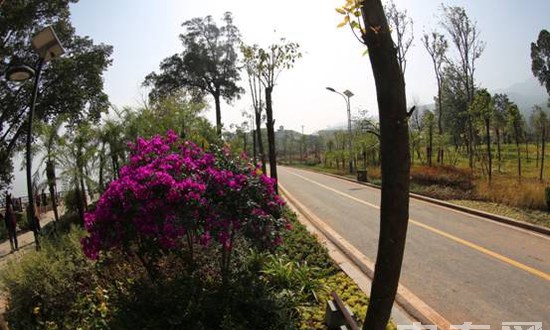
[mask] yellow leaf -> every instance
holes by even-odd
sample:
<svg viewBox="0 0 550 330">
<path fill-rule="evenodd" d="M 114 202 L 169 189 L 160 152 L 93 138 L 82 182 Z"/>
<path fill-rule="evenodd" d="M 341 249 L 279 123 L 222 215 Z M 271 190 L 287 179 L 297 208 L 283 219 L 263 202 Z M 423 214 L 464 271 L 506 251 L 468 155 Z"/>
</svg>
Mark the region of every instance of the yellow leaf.
<svg viewBox="0 0 550 330">
<path fill-rule="evenodd" d="M 336 26 L 338 27 L 336 28 L 340 28 L 346 25 L 349 21 L 349 16 L 345 16 L 344 20 Z"/>
<path fill-rule="evenodd" d="M 337 8 L 335 9 L 339 14 L 346 15 L 346 11 L 344 9 L 340 8 Z"/>
</svg>

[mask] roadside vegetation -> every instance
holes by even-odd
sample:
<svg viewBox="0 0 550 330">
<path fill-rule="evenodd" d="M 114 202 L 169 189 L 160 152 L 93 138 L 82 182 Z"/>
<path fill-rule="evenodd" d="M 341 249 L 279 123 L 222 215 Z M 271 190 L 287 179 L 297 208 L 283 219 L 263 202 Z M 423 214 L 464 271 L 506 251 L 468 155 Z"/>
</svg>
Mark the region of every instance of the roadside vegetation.
<svg viewBox="0 0 550 330">
<path fill-rule="evenodd" d="M 86 258 L 81 250 L 80 239 L 86 234 L 81 227 L 74 225 L 57 237 L 51 236 L 44 240 L 43 248 L 40 252 L 29 251 L 17 262 L 11 262 L 1 274 L 2 287 L 9 295 L 6 317 L 11 329 L 132 329 L 170 329 L 201 322 L 209 318 L 209 323 L 224 322 L 222 329 L 248 329 L 252 326 L 260 326 L 264 329 L 324 329 L 325 305 L 331 291 L 336 291 L 357 316 L 365 313 L 368 300 L 352 280 L 335 267 L 324 248 L 295 219 L 294 215 L 288 213 L 294 229 L 284 234 L 283 243 L 273 254 L 250 253 L 245 247 L 239 246 L 239 267 L 231 290 L 239 302 L 232 306 L 221 306 L 212 299 L 218 296 L 211 292 L 191 290 L 190 285 L 198 285 L 197 280 L 179 276 L 156 283 L 151 283 L 140 263 L 134 259 L 129 260 L 117 254 L 113 254 L 99 262 L 93 262 Z M 202 302 L 197 306 L 185 303 L 189 297 L 190 291 L 195 291 L 193 298 Z M 219 320 L 217 307 L 224 311 L 225 320 Z M 177 270 L 172 263 L 171 269 L 165 269 L 167 275 Z M 208 263 L 204 267 L 216 268 L 216 263 Z M 388 330 L 395 329 L 395 324 L 389 324 Z M 215 272 L 210 271 L 209 276 L 216 276 Z M 65 216 L 63 222 L 71 220 Z M 306 254 L 307 259 L 299 259 Z"/>
</svg>

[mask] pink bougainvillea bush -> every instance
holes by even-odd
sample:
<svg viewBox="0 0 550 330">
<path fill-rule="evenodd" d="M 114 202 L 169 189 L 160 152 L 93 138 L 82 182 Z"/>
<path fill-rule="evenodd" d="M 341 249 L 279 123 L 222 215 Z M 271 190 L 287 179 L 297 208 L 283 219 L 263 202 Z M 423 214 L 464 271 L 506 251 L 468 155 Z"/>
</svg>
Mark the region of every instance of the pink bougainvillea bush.
<svg viewBox="0 0 550 330">
<path fill-rule="evenodd" d="M 101 252 L 117 249 L 127 252 L 142 253 L 143 249 L 165 252 L 190 250 L 192 255 L 193 245 L 207 246 L 218 243 L 224 250 L 231 251 L 235 237 L 244 237 L 258 247 L 267 248 L 279 245 L 281 231 L 288 227 L 288 223 L 282 216 L 284 202 L 276 195 L 273 181 L 243 157 L 233 156 L 227 148 L 214 149 L 207 152 L 190 142 L 181 140 L 174 132 L 169 132 L 164 136 L 156 136 L 148 140 L 139 138 L 136 143 L 130 145 L 131 152 L 129 163 L 121 169 L 119 179 L 113 181 L 98 201 L 96 209 L 85 216 L 85 227 L 89 234 L 82 241 L 84 252 L 90 259 L 97 259 Z"/>
</svg>

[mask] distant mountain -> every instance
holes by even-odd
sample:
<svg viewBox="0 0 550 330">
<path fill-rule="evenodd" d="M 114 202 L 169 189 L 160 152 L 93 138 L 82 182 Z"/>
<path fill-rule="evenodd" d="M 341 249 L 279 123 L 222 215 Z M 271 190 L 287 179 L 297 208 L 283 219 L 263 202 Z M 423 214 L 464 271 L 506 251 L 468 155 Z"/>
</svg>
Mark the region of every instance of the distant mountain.
<svg viewBox="0 0 550 330">
<path fill-rule="evenodd" d="M 507 88 L 493 91 L 489 91 L 492 93 L 503 93 L 507 94 L 511 101 L 516 103 L 524 115 L 528 115 L 531 113 L 533 105 L 539 105 L 545 107 L 547 106 L 547 101 L 549 97 L 544 87 L 541 86 L 535 78 L 532 78 L 520 83 L 514 84 Z"/>
</svg>

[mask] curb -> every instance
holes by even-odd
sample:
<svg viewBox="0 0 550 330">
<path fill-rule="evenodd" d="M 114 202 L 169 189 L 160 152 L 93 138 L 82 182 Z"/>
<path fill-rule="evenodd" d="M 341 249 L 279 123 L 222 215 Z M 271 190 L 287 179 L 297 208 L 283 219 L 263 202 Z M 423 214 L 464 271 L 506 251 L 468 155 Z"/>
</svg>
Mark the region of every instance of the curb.
<svg viewBox="0 0 550 330">
<path fill-rule="evenodd" d="M 414 193 L 410 193 L 410 197 L 415 199 L 434 204 L 452 209 L 481 217 L 501 223 L 549 236 L 550 236 L 550 228 L 532 224 L 511 218 L 490 213 L 447 202 L 422 195 Z M 357 181 L 357 180 L 334 174 L 298 168 L 302 170 L 325 175 L 347 181 L 366 186 L 380 190 L 381 187 L 370 183 Z"/>
<path fill-rule="evenodd" d="M 314 215 L 285 189 L 279 184 L 280 191 L 288 202 L 299 212 L 318 230 L 361 270 L 364 274 L 372 280 L 374 273 L 374 263 L 337 233 L 329 226 L 324 223 L 321 219 Z M 408 289 L 400 284 L 398 290 L 395 301 L 404 311 L 423 324 L 437 325 L 438 329 L 450 329 L 451 323 L 415 295 Z"/>
</svg>

